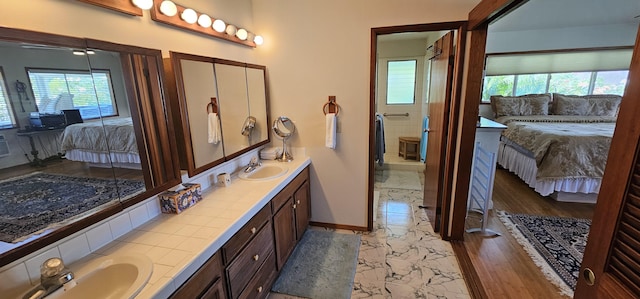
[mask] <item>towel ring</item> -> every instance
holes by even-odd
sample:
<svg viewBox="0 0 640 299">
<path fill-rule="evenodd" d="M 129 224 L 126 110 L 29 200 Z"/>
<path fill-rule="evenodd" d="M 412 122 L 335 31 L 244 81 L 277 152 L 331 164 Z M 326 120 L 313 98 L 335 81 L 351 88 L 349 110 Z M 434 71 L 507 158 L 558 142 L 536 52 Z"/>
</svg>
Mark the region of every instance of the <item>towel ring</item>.
<svg viewBox="0 0 640 299">
<path fill-rule="evenodd" d="M 329 98 L 328 102 L 324 104 L 323 109 L 323 111 L 325 115 L 329 113 L 335 113 L 337 117 L 337 114 L 338 116 L 340 110 L 340 106 L 336 103 L 335 96 L 329 96 Z"/>
<path fill-rule="evenodd" d="M 211 102 L 206 105 L 206 112 L 209 113 L 218 113 L 218 108 L 217 99 L 214 97 L 212 97 L 211 100 Z M 211 112 L 209 112 L 209 108 L 211 108 Z"/>
</svg>

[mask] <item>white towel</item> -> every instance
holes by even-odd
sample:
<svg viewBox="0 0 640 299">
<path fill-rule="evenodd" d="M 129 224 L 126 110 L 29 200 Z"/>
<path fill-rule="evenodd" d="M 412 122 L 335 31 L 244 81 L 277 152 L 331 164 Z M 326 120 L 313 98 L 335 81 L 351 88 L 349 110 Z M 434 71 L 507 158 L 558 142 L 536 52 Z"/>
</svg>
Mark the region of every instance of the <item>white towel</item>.
<svg viewBox="0 0 640 299">
<path fill-rule="evenodd" d="M 326 131 L 325 146 L 328 148 L 335 149 L 336 145 L 336 126 L 337 118 L 335 113 L 330 113 L 326 114 Z"/>
<path fill-rule="evenodd" d="M 217 113 L 209 113 L 208 116 L 208 143 L 216 144 L 220 142 L 221 136 L 221 134 L 219 120 Z"/>
</svg>

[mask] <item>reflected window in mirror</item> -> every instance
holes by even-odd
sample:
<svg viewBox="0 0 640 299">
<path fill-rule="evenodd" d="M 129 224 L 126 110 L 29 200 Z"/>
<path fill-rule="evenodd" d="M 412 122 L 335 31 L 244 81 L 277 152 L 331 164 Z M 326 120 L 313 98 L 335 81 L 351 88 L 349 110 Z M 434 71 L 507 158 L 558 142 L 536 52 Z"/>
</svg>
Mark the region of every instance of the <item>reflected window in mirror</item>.
<svg viewBox="0 0 640 299">
<path fill-rule="evenodd" d="M 13 128 L 19 126 L 14 115 L 12 104 L 8 96 L 6 83 L 3 69 L 0 66 L 0 129 Z"/>
<path fill-rule="evenodd" d="M 27 71 L 37 106 L 39 112 L 48 113 L 57 113 L 63 110 L 78 109 L 81 115 L 84 120 L 108 116 L 113 116 L 118 114 L 117 108 L 112 90 L 111 76 L 109 70 L 100 70 L 92 69 L 90 73 L 81 71 L 52 69 L 37 69 L 29 68 Z M 92 90 L 96 92 L 88 92 Z"/>
</svg>

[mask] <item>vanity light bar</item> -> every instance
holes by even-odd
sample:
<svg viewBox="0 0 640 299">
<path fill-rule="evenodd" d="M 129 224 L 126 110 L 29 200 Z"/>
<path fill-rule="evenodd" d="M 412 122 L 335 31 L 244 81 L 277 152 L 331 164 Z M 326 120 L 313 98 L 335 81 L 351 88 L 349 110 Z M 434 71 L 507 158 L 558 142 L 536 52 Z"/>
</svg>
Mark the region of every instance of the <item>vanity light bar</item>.
<svg viewBox="0 0 640 299">
<path fill-rule="evenodd" d="M 154 0 L 150 11 L 152 20 L 185 29 L 198 32 L 251 47 L 255 47 L 264 43 L 263 37 L 231 24 L 228 24 L 222 20 L 213 18 L 208 15 L 203 13 L 199 13 L 193 9 L 179 5 L 172 1 L 168 0 Z"/>
</svg>

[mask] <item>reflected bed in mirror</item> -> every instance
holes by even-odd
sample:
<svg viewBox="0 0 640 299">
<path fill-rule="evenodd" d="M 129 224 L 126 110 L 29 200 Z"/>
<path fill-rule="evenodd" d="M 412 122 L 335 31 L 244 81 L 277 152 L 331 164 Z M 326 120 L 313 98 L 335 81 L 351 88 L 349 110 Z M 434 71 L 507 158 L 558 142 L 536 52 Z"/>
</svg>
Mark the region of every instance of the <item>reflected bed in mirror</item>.
<svg viewBox="0 0 640 299">
<path fill-rule="evenodd" d="M 193 176 L 269 142 L 268 96 L 267 95 L 265 66 L 256 65 L 221 59 L 174 52 L 170 52 L 170 57 L 164 60 L 170 98 L 171 111 L 180 111 L 174 115 L 181 167 L 187 170 L 189 176 Z M 220 129 L 222 141 L 218 143 L 209 142 L 207 137 L 211 134 L 211 128 L 216 126 Z M 211 126 L 209 105 L 212 98 L 216 98 L 216 123 Z"/>
<path fill-rule="evenodd" d="M 95 40 L 61 36 L 0 27 L 0 134 L 9 153 L 0 157 L 0 266 L 4 265 L 121 211 L 130 206 L 179 183 L 179 169 L 170 157 L 177 151 L 169 136 L 170 122 L 163 107 L 162 72 L 160 51 L 116 44 Z M 145 72 L 150 76 L 139 76 Z"/>
</svg>

